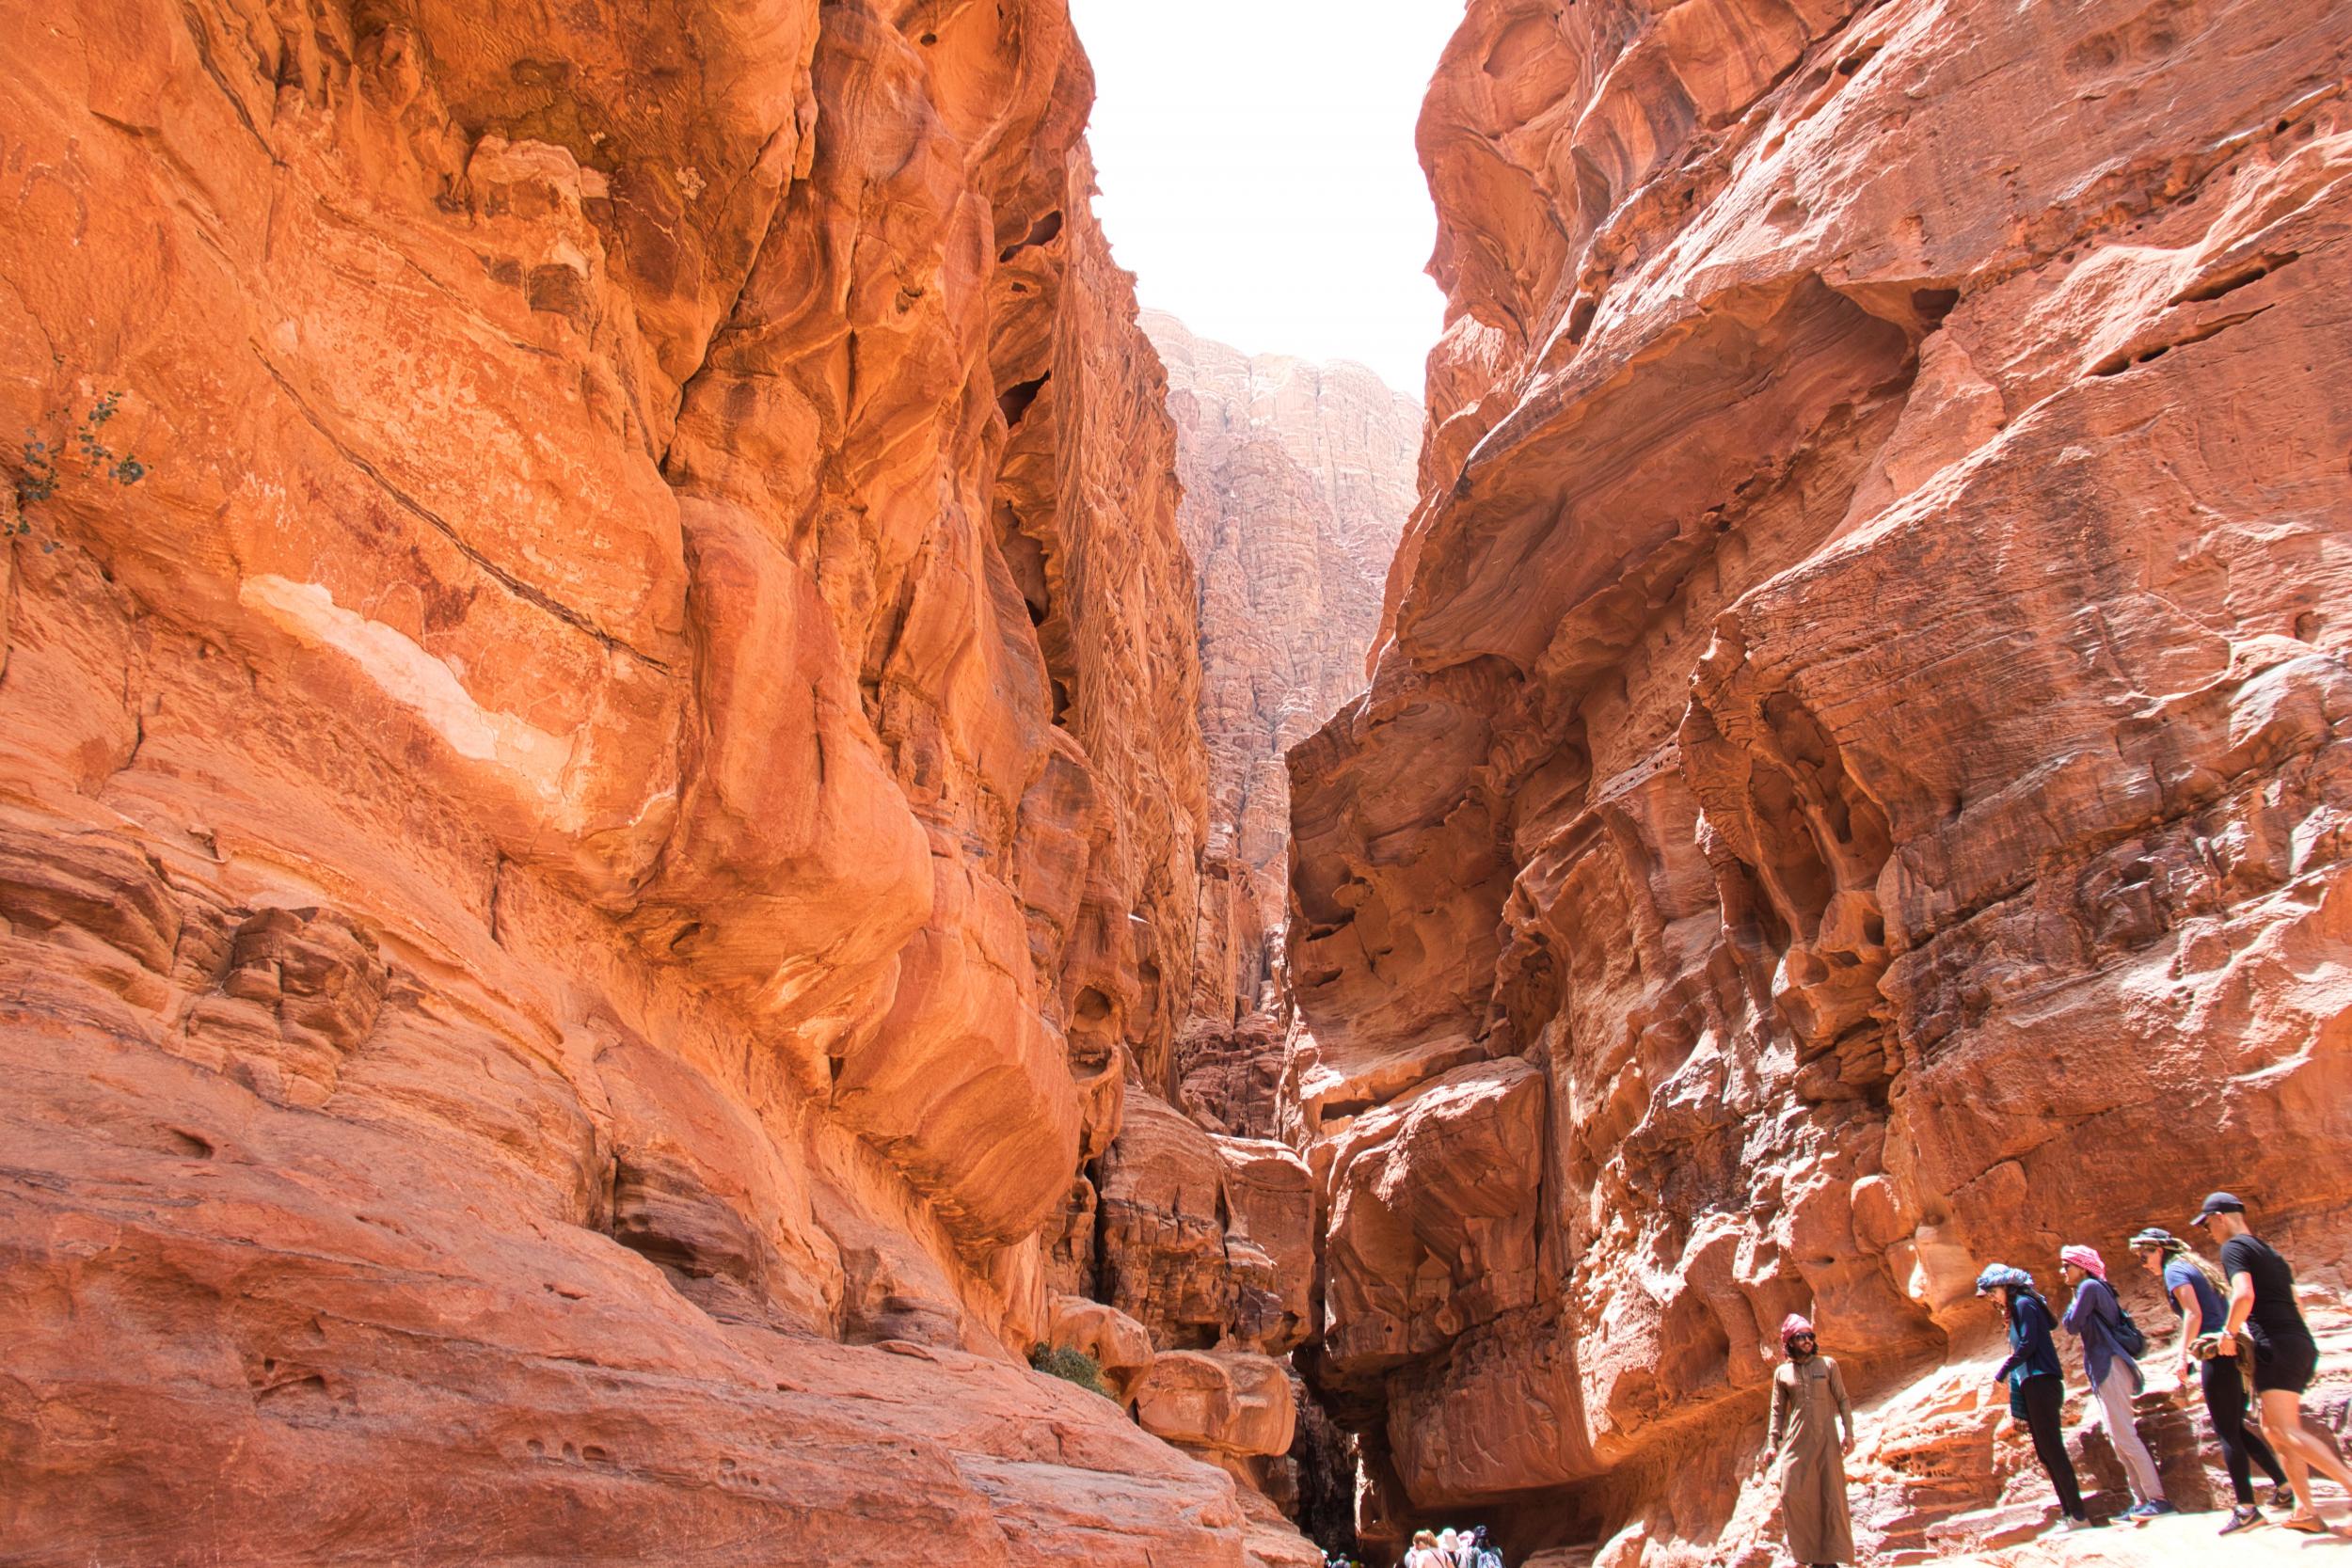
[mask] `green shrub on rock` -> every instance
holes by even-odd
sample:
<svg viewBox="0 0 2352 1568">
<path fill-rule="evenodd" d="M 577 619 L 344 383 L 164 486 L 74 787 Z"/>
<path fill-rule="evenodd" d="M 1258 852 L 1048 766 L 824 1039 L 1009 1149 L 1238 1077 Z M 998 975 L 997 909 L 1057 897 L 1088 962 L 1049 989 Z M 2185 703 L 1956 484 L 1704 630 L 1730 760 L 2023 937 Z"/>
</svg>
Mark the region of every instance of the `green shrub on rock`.
<svg viewBox="0 0 2352 1568">
<path fill-rule="evenodd" d="M 1095 1358 L 1073 1347 L 1057 1347 L 1039 1342 L 1032 1345 L 1028 1359 L 1033 1369 L 1078 1386 L 1115 1402 L 1117 1398 L 1104 1378 L 1101 1367 Z"/>
</svg>

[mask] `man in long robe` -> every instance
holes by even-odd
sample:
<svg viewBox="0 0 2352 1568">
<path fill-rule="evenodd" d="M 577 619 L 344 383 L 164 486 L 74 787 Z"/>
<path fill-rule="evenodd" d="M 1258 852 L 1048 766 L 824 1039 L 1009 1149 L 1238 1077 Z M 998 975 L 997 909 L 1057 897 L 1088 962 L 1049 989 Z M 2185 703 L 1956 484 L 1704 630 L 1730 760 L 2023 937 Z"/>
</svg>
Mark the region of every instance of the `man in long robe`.
<svg viewBox="0 0 2352 1568">
<path fill-rule="evenodd" d="M 1779 1459 L 1784 1522 L 1794 1562 L 1811 1568 L 1852 1562 L 1854 1551 L 1842 1457 L 1854 1444 L 1852 1408 L 1836 1361 L 1820 1354 L 1812 1324 L 1794 1313 L 1781 1326 L 1786 1361 L 1775 1371 L 1770 1440 L 1761 1460 L 1768 1466 Z"/>
</svg>

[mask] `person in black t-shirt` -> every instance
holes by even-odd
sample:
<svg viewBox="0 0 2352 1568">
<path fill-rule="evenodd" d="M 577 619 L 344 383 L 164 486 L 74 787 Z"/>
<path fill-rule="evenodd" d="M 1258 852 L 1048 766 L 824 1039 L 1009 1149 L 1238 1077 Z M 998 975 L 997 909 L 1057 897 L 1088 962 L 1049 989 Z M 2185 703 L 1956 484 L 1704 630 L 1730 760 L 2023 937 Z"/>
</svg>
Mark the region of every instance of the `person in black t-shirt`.
<svg viewBox="0 0 2352 1568">
<path fill-rule="evenodd" d="M 2317 1348 L 2296 1302 L 2292 1271 L 2277 1252 L 2252 1233 L 2240 1200 L 2226 1192 L 2209 1195 L 2194 1223 L 2221 1240 L 2220 1260 L 2231 1286 L 2227 1322 L 2219 1348 L 2224 1355 L 2238 1354 L 2240 1339 L 2251 1349 L 2253 1380 L 2261 1406 L 2262 1425 L 2283 1464 L 2297 1504 L 2285 1528 L 2314 1535 L 2328 1531 L 2313 1507 L 2309 1471 L 2314 1466 L 2351 1492 L 2352 1473 L 2328 1447 L 2304 1432 L 2300 1401 L 2316 1370 Z"/>
</svg>

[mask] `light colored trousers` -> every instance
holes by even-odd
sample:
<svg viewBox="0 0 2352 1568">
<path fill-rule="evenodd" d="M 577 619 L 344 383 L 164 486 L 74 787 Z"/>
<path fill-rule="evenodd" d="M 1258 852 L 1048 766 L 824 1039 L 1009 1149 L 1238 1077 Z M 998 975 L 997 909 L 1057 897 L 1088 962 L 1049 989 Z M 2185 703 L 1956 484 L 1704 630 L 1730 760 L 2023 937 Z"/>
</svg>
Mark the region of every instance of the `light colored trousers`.
<svg viewBox="0 0 2352 1568">
<path fill-rule="evenodd" d="M 2135 1377 L 2130 1364 L 2120 1355 L 2111 1360 L 2107 1375 L 2096 1387 L 2107 1434 L 2124 1465 L 2135 1498 L 2141 1502 L 2165 1500 L 2163 1487 L 2154 1462 L 2137 1432 L 2133 1407 Z"/>
</svg>

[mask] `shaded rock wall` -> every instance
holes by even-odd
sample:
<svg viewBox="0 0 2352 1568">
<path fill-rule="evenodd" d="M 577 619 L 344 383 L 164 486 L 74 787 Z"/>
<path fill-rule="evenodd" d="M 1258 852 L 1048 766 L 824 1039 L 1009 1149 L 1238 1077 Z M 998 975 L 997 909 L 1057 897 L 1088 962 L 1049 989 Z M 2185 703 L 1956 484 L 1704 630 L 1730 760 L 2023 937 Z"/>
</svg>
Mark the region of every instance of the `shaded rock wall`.
<svg viewBox="0 0 2352 1568">
<path fill-rule="evenodd" d="M 1178 534 L 1164 383 L 1088 206 L 1088 70 L 1060 5 L 663 4 L 638 17 L 522 9 L 487 29 L 463 6 L 117 2 L 0 20 L 12 71 L 0 91 L 0 404 L 31 443 L 13 466 L 0 606 L 0 1030 L 8 1170 L 0 1186 L 8 1540 L 25 1561 L 80 1560 L 100 1535 L 141 1561 L 314 1562 L 418 1556 L 634 1561 L 787 1531 L 811 1559 L 1193 1560 L 1236 1563 L 1268 1530 L 1220 1476 L 1008 1355 L 1049 1327 L 1049 1271 L 1073 1175 L 1116 1132 L 1128 1075 L 1164 1082 L 1189 994 L 1205 798 L 1190 570 Z"/>
<path fill-rule="evenodd" d="M 2209 1187 L 2245 1192 L 2319 1290 L 2344 1287 L 2352 1180 L 2351 752 L 2352 420 L 2350 7 L 2193 0 L 2012 8 L 1938 0 L 1557 5 L 1472 0 L 1421 122 L 1451 322 L 1430 365 L 1421 502 L 1391 574 L 1373 689 L 1293 753 L 1292 987 L 1306 1025 L 1284 1068 L 1284 1132 L 1307 1150 L 1328 1218 L 1317 1381 L 1365 1439 L 1363 1517 L 1384 1533 L 1437 1513 L 1485 1508 L 1527 1547 L 1606 1541 L 1609 1563 L 1737 1560 L 1768 1522 L 1734 1509 L 1763 1418 L 1772 1324 L 1803 1308 L 1874 1398 L 1992 1337 L 1969 1282 L 1994 1257 L 2053 1274 L 2057 1245 L 2185 1220 Z M 1990 1468 L 1957 1481 L 1935 1465 L 1880 1473 L 1871 1532 L 1895 1547 L 1999 1490 Z M 1998 1404 L 1935 1398 L 1991 1451 Z"/>
</svg>

